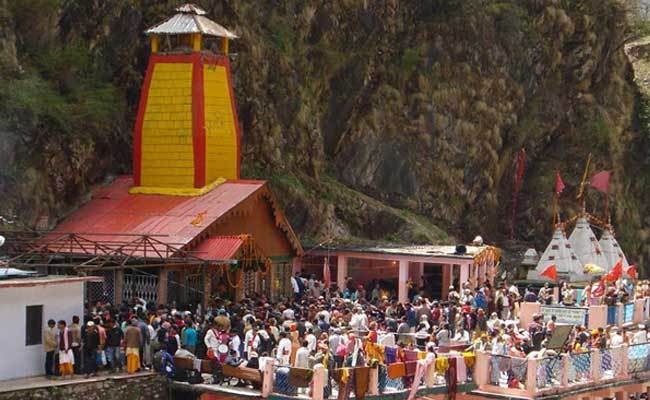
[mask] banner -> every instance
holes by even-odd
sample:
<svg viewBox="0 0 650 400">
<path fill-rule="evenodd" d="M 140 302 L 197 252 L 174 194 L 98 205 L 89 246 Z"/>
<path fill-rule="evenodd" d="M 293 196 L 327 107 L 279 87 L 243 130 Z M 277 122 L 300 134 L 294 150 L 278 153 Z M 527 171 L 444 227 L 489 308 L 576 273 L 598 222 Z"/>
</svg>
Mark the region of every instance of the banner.
<svg viewBox="0 0 650 400">
<path fill-rule="evenodd" d="M 586 325 L 586 319 L 588 312 L 588 308 L 571 307 L 551 306 L 541 305 L 541 312 L 545 321 L 549 321 L 554 314 L 557 318 L 556 323 L 576 325 Z"/>
</svg>

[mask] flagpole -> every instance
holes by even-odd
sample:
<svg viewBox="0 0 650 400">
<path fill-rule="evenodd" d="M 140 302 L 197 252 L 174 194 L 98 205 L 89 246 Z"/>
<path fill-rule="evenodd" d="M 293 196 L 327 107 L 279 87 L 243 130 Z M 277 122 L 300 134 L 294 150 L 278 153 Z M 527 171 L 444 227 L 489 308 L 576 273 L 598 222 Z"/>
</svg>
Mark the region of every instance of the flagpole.
<svg viewBox="0 0 650 400">
<path fill-rule="evenodd" d="M 559 196 L 557 192 L 554 193 L 553 207 L 552 228 L 554 231 L 557 223 L 557 217 L 558 211 L 557 213 L 558 206 Z"/>
<path fill-rule="evenodd" d="M 585 203 L 584 188 L 586 181 L 591 161 L 592 157 L 592 153 L 589 153 L 585 168 L 582 179 L 580 185 L 580 189 L 577 198 L 579 201 L 580 199 L 581 211 L 583 215 L 585 212 Z"/>
</svg>

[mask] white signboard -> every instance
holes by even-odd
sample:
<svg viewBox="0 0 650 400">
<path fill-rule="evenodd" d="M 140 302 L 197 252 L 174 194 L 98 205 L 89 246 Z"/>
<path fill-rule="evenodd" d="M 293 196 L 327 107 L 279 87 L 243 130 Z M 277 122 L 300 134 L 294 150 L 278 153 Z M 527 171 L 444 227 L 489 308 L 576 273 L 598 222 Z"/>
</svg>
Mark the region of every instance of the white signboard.
<svg viewBox="0 0 650 400">
<path fill-rule="evenodd" d="M 550 306 L 542 305 L 541 310 L 545 321 L 549 321 L 554 314 L 557 318 L 557 323 L 576 325 L 586 325 L 586 318 L 588 311 L 586 308 L 574 307 Z"/>
</svg>

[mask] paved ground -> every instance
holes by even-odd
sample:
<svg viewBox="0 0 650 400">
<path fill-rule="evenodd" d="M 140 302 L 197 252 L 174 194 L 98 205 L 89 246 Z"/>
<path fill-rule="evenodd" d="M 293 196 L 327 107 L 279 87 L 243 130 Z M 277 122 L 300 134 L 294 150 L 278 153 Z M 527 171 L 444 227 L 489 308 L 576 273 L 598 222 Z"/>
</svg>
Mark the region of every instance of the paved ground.
<svg viewBox="0 0 650 400">
<path fill-rule="evenodd" d="M 0 381 L 0 393 L 29 389 L 34 389 L 42 387 L 61 386 L 87 382 L 96 382 L 111 379 L 123 379 L 131 377 L 135 377 L 153 375 L 153 372 L 141 372 L 129 375 L 130 374 L 124 373 L 110 374 L 106 372 L 100 372 L 98 376 L 85 379 L 83 375 L 75 375 L 75 378 L 63 379 L 57 377 L 53 379 L 49 379 L 44 376 L 41 376 L 10 380 Z"/>
</svg>

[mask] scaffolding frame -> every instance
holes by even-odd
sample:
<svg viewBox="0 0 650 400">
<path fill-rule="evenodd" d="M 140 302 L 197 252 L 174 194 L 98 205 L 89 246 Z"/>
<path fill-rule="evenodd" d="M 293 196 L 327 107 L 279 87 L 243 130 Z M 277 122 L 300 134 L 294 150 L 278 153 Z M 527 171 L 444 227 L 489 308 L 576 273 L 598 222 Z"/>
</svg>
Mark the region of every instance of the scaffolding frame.
<svg viewBox="0 0 650 400">
<path fill-rule="evenodd" d="M 136 266 L 140 268 L 155 268 L 159 267 L 229 265 L 236 264 L 238 260 L 206 260 L 198 257 L 195 252 L 183 249 L 184 244 L 164 242 L 160 240 L 164 235 L 130 234 L 84 233 L 21 231 L 0 231 L 0 235 L 7 237 L 7 250 L 9 258 L 4 261 L 5 267 L 20 268 L 56 267 L 69 268 L 77 272 L 87 272 L 130 268 Z"/>
</svg>

